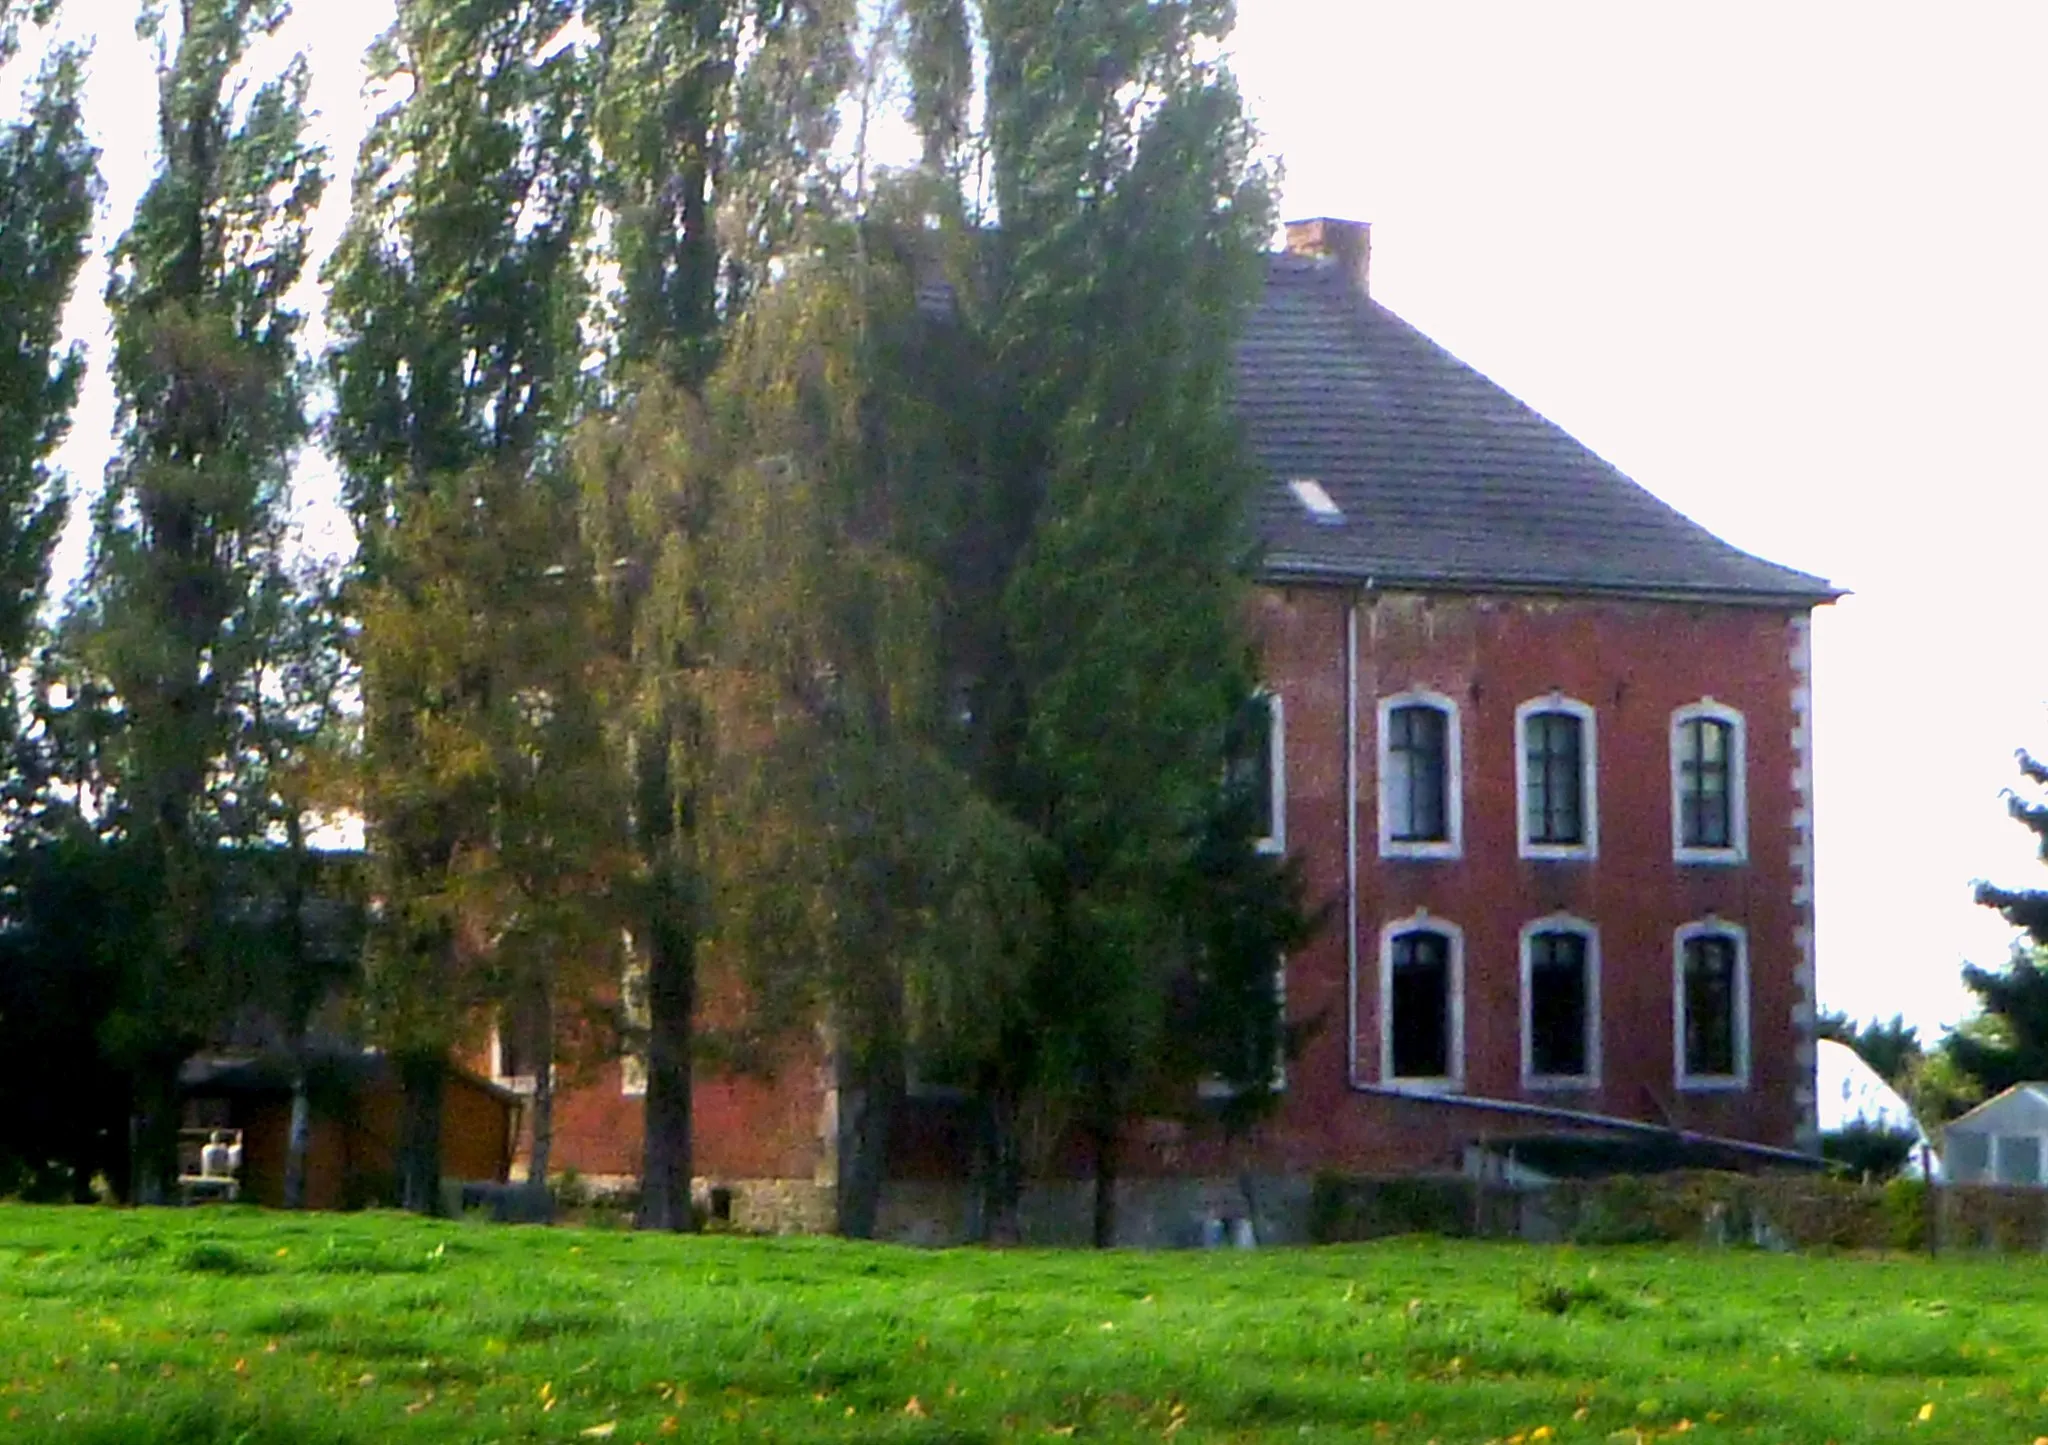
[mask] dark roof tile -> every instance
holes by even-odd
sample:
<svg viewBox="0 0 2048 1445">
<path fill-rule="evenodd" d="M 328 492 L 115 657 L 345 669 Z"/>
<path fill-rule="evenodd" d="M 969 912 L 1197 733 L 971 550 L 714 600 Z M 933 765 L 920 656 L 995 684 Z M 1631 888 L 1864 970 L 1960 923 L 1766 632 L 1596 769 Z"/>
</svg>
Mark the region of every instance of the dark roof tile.
<svg viewBox="0 0 2048 1445">
<path fill-rule="evenodd" d="M 1741 552 L 1666 505 L 1556 426 L 1375 302 L 1361 298 L 1332 263 L 1283 254 L 1270 259 L 1267 284 L 1239 348 L 1238 411 L 1254 458 L 1272 478 L 1259 500 L 1258 521 L 1270 574 L 1377 580 L 1389 585 L 1612 591 L 1749 600 L 1827 600 L 1839 593 L 1824 580 Z M 1344 513 L 1342 525 L 1317 524 L 1285 484 L 1295 478 L 1316 478 Z"/>
</svg>

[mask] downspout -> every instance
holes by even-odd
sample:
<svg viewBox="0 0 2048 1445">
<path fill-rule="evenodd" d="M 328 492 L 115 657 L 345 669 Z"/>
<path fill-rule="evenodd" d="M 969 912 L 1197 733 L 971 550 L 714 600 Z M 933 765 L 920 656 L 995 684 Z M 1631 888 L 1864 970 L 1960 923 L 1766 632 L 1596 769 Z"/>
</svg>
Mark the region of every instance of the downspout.
<svg viewBox="0 0 2048 1445">
<path fill-rule="evenodd" d="M 1347 599 L 1344 675 L 1346 721 L 1343 777 L 1346 817 L 1346 867 L 1345 900 L 1347 969 L 1347 1081 L 1355 1087 L 1361 1077 L 1358 1056 L 1359 1006 L 1359 869 L 1357 785 L 1358 713 L 1358 644 L 1360 592 L 1354 588 Z"/>
</svg>

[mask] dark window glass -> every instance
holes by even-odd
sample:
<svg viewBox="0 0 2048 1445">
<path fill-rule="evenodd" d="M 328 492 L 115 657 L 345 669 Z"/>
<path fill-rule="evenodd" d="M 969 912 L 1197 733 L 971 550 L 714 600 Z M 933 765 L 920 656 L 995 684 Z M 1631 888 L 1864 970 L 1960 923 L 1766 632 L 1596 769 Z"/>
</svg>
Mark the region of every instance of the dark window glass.
<svg viewBox="0 0 2048 1445">
<path fill-rule="evenodd" d="M 1696 1076 L 1733 1076 L 1737 1071 L 1738 952 L 1735 939 L 1722 935 L 1700 935 L 1685 941 L 1683 960 L 1684 1052 L 1686 1074 Z"/>
<path fill-rule="evenodd" d="M 1587 941 L 1583 934 L 1559 931 L 1535 934 L 1530 941 L 1529 1002 L 1531 1073 L 1538 1076 L 1584 1076 L 1589 1070 L 1590 983 Z"/>
<path fill-rule="evenodd" d="M 1396 1078 L 1446 1078 L 1451 1072 L 1451 1024 L 1452 1012 L 1449 941 L 1445 935 L 1429 931 L 1416 931 L 1397 936 L 1393 941 L 1391 1000 L 1392 1072 Z"/>
<path fill-rule="evenodd" d="M 1682 844 L 1690 848 L 1728 848 L 1733 846 L 1732 744 L 1734 731 L 1730 723 L 1708 718 L 1697 718 L 1684 721 L 1679 728 L 1679 782 Z"/>
<path fill-rule="evenodd" d="M 1525 720 L 1527 832 L 1531 843 L 1573 845 L 1584 842 L 1582 720 L 1572 713 L 1532 713 Z"/>
<path fill-rule="evenodd" d="M 1998 1183 L 2033 1186 L 2041 1183 L 2041 1143 L 2039 1137 L 2024 1135 L 2008 1135 L 2000 1138 L 1998 1144 Z"/>
<path fill-rule="evenodd" d="M 1388 777 L 1387 781 L 1391 839 L 1399 841 L 1448 841 L 1448 718 L 1444 710 L 1424 704 L 1396 707 L 1389 712 Z"/>
<path fill-rule="evenodd" d="M 543 1001 L 533 991 L 523 991 L 514 1002 L 500 1010 L 497 1022 L 500 1077 L 531 1078 L 537 1077 L 548 1055 L 548 1015 Z"/>
<path fill-rule="evenodd" d="M 1263 695 L 1250 700 L 1243 710 L 1229 746 L 1228 781 L 1233 790 L 1248 792 L 1251 798 L 1257 839 L 1277 840 L 1278 797 L 1281 780 L 1275 776 L 1274 760 L 1276 725 L 1274 698 Z"/>
</svg>

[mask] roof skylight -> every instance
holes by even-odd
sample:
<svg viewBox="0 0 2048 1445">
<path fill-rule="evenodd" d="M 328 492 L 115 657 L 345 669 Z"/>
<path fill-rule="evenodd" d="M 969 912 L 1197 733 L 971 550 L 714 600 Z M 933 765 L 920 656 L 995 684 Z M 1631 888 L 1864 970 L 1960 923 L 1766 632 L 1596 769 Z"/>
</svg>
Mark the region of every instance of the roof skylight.
<svg viewBox="0 0 2048 1445">
<path fill-rule="evenodd" d="M 1299 504 L 1317 524 L 1329 526 L 1342 525 L 1344 518 L 1343 511 L 1334 501 L 1319 480 L 1312 478 L 1295 478 L 1288 485 Z"/>
</svg>

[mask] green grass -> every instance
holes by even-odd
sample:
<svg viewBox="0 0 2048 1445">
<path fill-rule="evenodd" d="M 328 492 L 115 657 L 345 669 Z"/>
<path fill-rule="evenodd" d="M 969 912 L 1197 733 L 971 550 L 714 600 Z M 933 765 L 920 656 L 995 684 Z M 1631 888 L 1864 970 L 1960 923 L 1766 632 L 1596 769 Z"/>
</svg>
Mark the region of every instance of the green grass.
<svg viewBox="0 0 2048 1445">
<path fill-rule="evenodd" d="M 1574 1441 L 1960 1442 L 2029 1445 L 2048 1432 L 2048 1262 L 2035 1258 L 1956 1260 L 1805 1258 L 1653 1248 L 1577 1250 L 1419 1240 L 1310 1251 L 1192 1254 L 925 1252 L 815 1240 L 682 1239 L 611 1232 L 424 1223 L 387 1215 L 281 1216 L 225 1207 L 176 1212 L 0 1207 L 0 1442 L 129 1445 L 350 1445 L 354 1442 L 707 1441 L 1307 1440 Z"/>
</svg>

